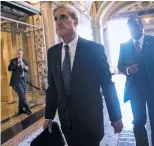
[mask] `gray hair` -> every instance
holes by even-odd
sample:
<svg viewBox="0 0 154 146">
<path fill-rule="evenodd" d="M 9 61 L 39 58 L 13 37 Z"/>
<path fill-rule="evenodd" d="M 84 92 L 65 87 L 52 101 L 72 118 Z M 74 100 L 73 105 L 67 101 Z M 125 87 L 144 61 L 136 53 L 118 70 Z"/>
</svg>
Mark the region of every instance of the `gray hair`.
<svg viewBox="0 0 154 146">
<path fill-rule="evenodd" d="M 20 47 L 17 51 L 17 52 L 22 51 L 23 53 L 23 51 Z"/>
<path fill-rule="evenodd" d="M 56 11 L 62 8 L 66 9 L 67 10 L 69 15 L 70 15 L 72 19 L 78 19 L 79 21 L 79 16 L 80 18 L 78 11 L 71 5 L 67 3 L 62 3 L 62 4 L 57 6 L 53 11 L 53 15 L 55 15 Z"/>
</svg>

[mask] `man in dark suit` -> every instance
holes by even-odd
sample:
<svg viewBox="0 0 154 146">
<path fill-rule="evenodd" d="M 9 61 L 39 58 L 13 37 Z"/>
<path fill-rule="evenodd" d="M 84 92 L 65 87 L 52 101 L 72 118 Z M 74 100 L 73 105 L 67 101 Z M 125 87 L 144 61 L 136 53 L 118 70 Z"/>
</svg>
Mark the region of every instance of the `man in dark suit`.
<svg viewBox="0 0 154 146">
<path fill-rule="evenodd" d="M 115 87 L 111 79 L 111 75 L 104 50 L 103 45 L 82 38 L 76 34 L 75 29 L 78 24 L 78 14 L 75 8 L 67 4 L 64 4 L 54 9 L 53 14 L 56 26 L 56 34 L 62 38 L 63 42 L 52 47 L 48 49 L 48 82 L 49 86 L 46 93 L 46 103 L 45 116 L 44 129 L 48 127 L 51 132 L 52 128 L 50 123 L 54 119 L 57 108 L 58 110 L 62 130 L 65 136 L 67 142 L 69 146 L 99 146 L 99 144 L 104 135 L 103 116 L 103 104 L 102 97 L 100 93 L 100 86 L 102 86 L 112 126 L 114 127 L 115 133 L 121 133 L 123 126 L 121 119 L 122 118 L 121 113 L 119 102 L 116 91 Z"/>
<path fill-rule="evenodd" d="M 146 105 L 147 103 L 149 116 L 151 127 L 151 135 L 153 146 L 154 144 L 154 91 L 154 41 L 154 37 L 153 36 L 145 35 L 143 26 L 142 21 L 139 17 L 132 17 L 128 19 L 128 24 L 132 38 L 132 39 L 125 43 L 121 45 L 120 49 L 120 53 L 118 65 L 119 71 L 126 75 L 127 79 L 125 89 L 124 100 L 126 103 L 129 99 L 130 101 L 134 119 L 133 123 L 134 125 L 134 133 L 136 140 L 136 145 L 139 146 L 148 146 L 148 140 L 147 133 L 145 127 L 146 122 L 147 118 L 146 111 Z"/>
<path fill-rule="evenodd" d="M 17 92 L 19 99 L 19 114 L 25 113 L 29 115 L 30 114 L 32 113 L 29 108 L 26 98 L 26 86 L 27 82 L 26 84 L 27 79 L 28 65 L 27 61 L 24 59 L 23 58 L 23 52 L 20 48 L 18 51 L 18 57 L 11 60 L 9 65 L 8 68 L 9 71 L 13 71 L 12 72 L 10 83 L 10 87 L 11 85 L 16 92 Z"/>
</svg>

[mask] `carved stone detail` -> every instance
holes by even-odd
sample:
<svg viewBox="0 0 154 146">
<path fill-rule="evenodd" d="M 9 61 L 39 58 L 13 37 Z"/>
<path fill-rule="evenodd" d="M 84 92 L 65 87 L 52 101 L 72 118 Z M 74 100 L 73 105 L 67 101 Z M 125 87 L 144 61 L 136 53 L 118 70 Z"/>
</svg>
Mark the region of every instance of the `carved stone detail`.
<svg viewBox="0 0 154 146">
<path fill-rule="evenodd" d="M 46 88 L 46 83 L 47 85 L 46 80 L 47 77 L 46 72 L 46 53 L 45 49 L 46 50 L 44 46 L 45 46 L 44 43 L 44 36 L 43 29 L 44 28 L 40 29 L 36 31 L 35 32 L 35 39 L 36 47 L 35 45 L 36 54 L 36 58 L 37 62 L 36 60 L 38 70 L 39 80 L 40 90 L 41 88 L 40 92 L 43 93 L 44 93 L 44 90 L 42 90 Z M 34 25 L 42 26 L 40 25 L 42 25 L 42 21 L 41 16 L 37 15 L 35 16 L 34 17 Z"/>
</svg>

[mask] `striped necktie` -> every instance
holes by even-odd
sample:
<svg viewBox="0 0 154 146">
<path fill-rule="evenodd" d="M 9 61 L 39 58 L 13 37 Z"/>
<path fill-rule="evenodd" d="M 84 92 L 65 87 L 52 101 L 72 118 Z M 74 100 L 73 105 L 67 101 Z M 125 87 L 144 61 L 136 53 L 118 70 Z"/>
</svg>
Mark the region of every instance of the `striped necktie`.
<svg viewBox="0 0 154 146">
<path fill-rule="evenodd" d="M 135 47 L 137 52 L 140 52 L 141 47 L 140 49 L 140 43 L 137 39 L 135 42 Z"/>
</svg>

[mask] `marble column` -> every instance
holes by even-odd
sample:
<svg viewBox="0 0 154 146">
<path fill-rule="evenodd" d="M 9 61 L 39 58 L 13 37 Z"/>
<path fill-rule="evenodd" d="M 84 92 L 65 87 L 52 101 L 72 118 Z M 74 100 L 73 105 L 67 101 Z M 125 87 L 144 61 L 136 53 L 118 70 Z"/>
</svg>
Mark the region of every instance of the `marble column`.
<svg viewBox="0 0 154 146">
<path fill-rule="evenodd" d="M 111 59 L 109 47 L 108 37 L 107 32 L 107 28 L 106 27 L 102 28 L 101 27 L 100 25 L 93 24 L 92 27 L 93 36 L 93 40 L 104 45 L 105 53 L 106 54 L 109 65 L 111 66 Z M 110 70 L 112 71 L 111 67 Z"/>
<path fill-rule="evenodd" d="M 55 7 L 56 6 L 55 3 L 48 1 L 49 2 L 44 2 L 42 1 L 41 5 L 42 11 L 42 15 L 44 27 L 45 39 L 46 45 L 46 49 L 47 49 L 56 44 L 57 43 L 61 42 L 60 41 L 59 37 L 56 35 L 55 30 L 55 23 L 53 17 L 53 10 Z"/>
<path fill-rule="evenodd" d="M 54 34 L 53 29 L 54 31 L 53 25 L 54 21 L 53 23 L 52 14 L 52 3 L 50 2 L 42 2 L 41 6 L 42 10 L 42 14 L 44 27 L 45 39 L 46 45 L 46 49 L 47 49 L 53 45 L 54 43 Z"/>
<path fill-rule="evenodd" d="M 111 61 L 111 57 L 110 52 L 109 43 L 107 31 L 107 27 L 103 27 L 102 32 L 102 37 L 103 35 L 102 40 L 103 38 L 102 42 L 103 40 L 103 46 L 104 44 L 105 51 L 109 65 L 110 65 L 110 69 L 111 73 L 112 71 L 111 65 L 112 67 Z"/>
<path fill-rule="evenodd" d="M 101 43 L 101 41 L 100 28 L 101 28 L 100 25 L 94 24 L 92 24 L 92 30 L 93 40 L 99 43 Z"/>
</svg>

